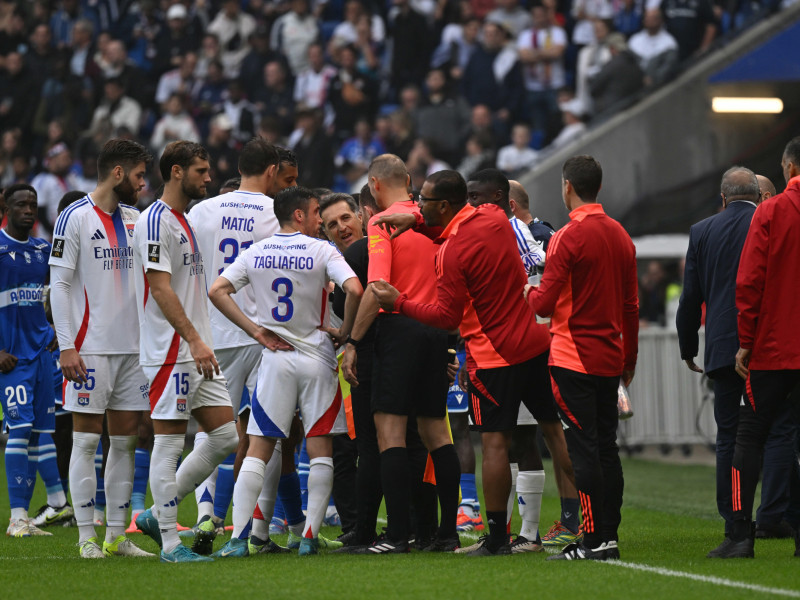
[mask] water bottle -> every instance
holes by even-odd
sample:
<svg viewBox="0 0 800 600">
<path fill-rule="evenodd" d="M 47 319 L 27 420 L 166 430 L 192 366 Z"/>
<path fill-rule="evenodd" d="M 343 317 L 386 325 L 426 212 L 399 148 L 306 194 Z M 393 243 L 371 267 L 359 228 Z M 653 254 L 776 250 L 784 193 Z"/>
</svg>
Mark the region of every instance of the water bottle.
<svg viewBox="0 0 800 600">
<path fill-rule="evenodd" d="M 621 378 L 620 379 L 618 390 L 618 416 L 620 420 L 625 420 L 631 418 L 633 415 L 633 411 L 629 394 Z"/>
</svg>

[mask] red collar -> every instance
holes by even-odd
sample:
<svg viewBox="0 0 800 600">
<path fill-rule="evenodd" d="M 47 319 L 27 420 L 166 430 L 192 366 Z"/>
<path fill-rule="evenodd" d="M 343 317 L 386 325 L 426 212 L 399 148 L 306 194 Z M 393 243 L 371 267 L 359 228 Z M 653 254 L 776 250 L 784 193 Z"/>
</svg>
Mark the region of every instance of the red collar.
<svg viewBox="0 0 800 600">
<path fill-rule="evenodd" d="M 570 219 L 575 220 L 580 222 L 586 217 L 590 215 L 601 214 L 605 214 L 604 210 L 601 204 L 597 203 L 586 203 L 573 210 L 569 213 Z"/>
<path fill-rule="evenodd" d="M 790 179 L 787 183 L 787 189 L 790 187 L 800 187 L 800 175 L 799 175 Z"/>
<path fill-rule="evenodd" d="M 434 243 L 441 244 L 450 237 L 456 235 L 459 225 L 473 215 L 477 209 L 471 205 L 467 203 L 454 217 L 436 240 Z"/>
</svg>

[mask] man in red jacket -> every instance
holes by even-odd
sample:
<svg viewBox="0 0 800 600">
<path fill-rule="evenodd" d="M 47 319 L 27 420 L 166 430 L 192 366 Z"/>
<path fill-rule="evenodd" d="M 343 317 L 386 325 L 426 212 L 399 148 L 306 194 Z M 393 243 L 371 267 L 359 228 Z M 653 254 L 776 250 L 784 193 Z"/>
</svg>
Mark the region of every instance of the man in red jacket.
<svg viewBox="0 0 800 600">
<path fill-rule="evenodd" d="M 800 286 L 800 237 L 797 233 L 800 227 L 800 136 L 787 143 L 781 163 L 787 186 L 784 192 L 762 202 L 755 211 L 742 252 L 737 277 L 736 300 L 740 349 L 736 356 L 736 370 L 746 380 L 745 395 L 747 402 L 741 407 L 732 470 L 733 518 L 732 543 L 720 558 L 749 558 L 754 556 L 754 538 L 752 530 L 752 510 L 763 450 L 773 422 L 785 418 L 792 407 L 788 397 L 800 381 L 800 327 L 797 319 L 796 292 Z M 800 556 L 800 537 L 796 537 L 795 556 Z"/>
<path fill-rule="evenodd" d="M 633 378 L 638 348 L 638 292 L 635 251 L 632 241 L 620 224 L 607 216 L 597 200 L 602 181 L 602 168 L 592 156 L 575 156 L 566 161 L 562 170 L 562 193 L 571 221 L 551 238 L 548 248 L 547 266 L 540 287 L 526 286 L 526 299 L 539 316 L 551 318 L 552 338 L 549 361 L 553 390 L 562 420 L 569 426 L 565 434 L 583 512 L 584 540 L 569 545 L 547 560 L 619 559 L 617 530 L 621 519 L 623 477 L 616 437 L 618 420 L 617 393 L 621 376 L 626 387 Z"/>
</svg>

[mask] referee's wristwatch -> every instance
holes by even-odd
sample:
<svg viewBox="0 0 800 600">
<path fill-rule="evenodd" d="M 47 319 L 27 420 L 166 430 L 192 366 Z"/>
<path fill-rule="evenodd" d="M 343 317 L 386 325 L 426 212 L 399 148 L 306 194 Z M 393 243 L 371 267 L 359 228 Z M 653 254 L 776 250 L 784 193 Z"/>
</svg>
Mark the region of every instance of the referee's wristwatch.
<svg viewBox="0 0 800 600">
<path fill-rule="evenodd" d="M 356 348 L 357 348 L 360 341 L 356 340 L 350 336 L 349 335 L 345 342 L 345 345 L 349 344 Z"/>
</svg>

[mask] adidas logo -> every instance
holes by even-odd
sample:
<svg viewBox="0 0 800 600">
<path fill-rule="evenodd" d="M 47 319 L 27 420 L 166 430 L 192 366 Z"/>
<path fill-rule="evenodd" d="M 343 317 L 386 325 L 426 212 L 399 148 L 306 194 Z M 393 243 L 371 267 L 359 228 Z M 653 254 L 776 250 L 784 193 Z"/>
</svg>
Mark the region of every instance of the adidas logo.
<svg viewBox="0 0 800 600">
<path fill-rule="evenodd" d="M 188 241 L 184 234 L 182 233 L 181 232 L 180 239 L 180 244 L 183 244 L 188 242 Z"/>
<path fill-rule="evenodd" d="M 103 233 L 98 229 L 97 229 L 94 234 L 91 238 L 91 240 L 100 240 L 105 239 L 105 237 Z"/>
</svg>

